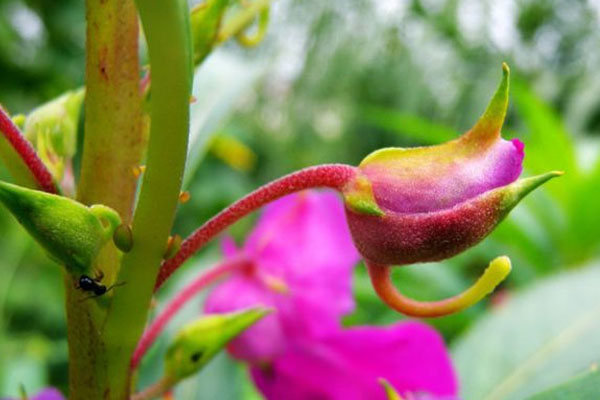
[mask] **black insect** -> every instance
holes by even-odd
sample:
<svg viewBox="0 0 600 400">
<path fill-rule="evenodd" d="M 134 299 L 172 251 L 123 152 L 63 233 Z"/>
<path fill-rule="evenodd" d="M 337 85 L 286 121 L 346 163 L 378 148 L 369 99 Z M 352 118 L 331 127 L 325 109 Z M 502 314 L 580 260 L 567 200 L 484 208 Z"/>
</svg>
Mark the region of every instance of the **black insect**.
<svg viewBox="0 0 600 400">
<path fill-rule="evenodd" d="M 85 292 L 90 292 L 94 294 L 83 299 L 81 301 L 91 298 L 99 297 L 103 295 L 117 286 L 125 284 L 125 282 L 118 283 L 111 286 L 107 288 L 105 285 L 101 284 L 104 275 L 102 271 L 97 271 L 96 276 L 92 278 L 86 275 L 81 275 L 78 281 L 77 288 Z"/>
</svg>

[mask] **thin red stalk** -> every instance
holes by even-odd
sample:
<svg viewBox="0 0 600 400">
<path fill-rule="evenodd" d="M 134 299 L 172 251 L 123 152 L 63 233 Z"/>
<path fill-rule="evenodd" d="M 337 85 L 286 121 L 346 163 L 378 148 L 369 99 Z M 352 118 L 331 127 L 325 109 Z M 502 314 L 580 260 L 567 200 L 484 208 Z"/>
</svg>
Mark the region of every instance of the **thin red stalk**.
<svg viewBox="0 0 600 400">
<path fill-rule="evenodd" d="M 356 168 L 348 165 L 340 164 L 325 164 L 300 170 L 280 178 L 261 187 L 229 206 L 204 224 L 183 241 L 179 252 L 172 258 L 163 262 L 155 286 L 156 291 L 170 275 L 192 255 L 199 250 L 209 241 L 226 228 L 253 211 L 270 202 L 288 194 L 310 188 L 321 187 L 327 187 L 339 190 L 356 174 Z"/>
<path fill-rule="evenodd" d="M 0 130 L 31 172 L 34 178 L 42 190 L 51 193 L 58 193 L 58 191 L 51 174 L 38 156 L 35 150 L 22 134 L 1 106 L 0 109 Z"/>
<path fill-rule="evenodd" d="M 193 281 L 177 294 L 177 295 L 153 321 L 143 334 L 133 354 L 131 362 L 131 370 L 137 368 L 141 359 L 154 342 L 166 325 L 182 307 L 202 290 L 219 279 L 222 278 L 231 272 L 244 267 L 247 265 L 247 261 L 241 257 L 237 257 L 226 261 L 202 273 L 197 279 Z"/>
</svg>

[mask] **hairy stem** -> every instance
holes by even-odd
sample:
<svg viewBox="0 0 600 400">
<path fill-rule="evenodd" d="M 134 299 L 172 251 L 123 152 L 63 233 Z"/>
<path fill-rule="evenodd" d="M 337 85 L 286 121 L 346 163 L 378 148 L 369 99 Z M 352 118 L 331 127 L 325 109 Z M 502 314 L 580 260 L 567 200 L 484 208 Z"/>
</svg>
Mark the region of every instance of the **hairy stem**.
<svg viewBox="0 0 600 400">
<path fill-rule="evenodd" d="M 0 131 L 4 137 L 0 137 L 0 155 L 9 171 L 18 184 L 35 189 L 39 189 L 51 193 L 58 193 L 57 187 L 50 172 L 43 163 L 32 146 L 26 139 L 4 110 L 0 107 Z"/>
<path fill-rule="evenodd" d="M 199 250 L 209 241 L 226 228 L 253 211 L 270 202 L 287 194 L 315 187 L 327 187 L 340 190 L 356 175 L 356 168 L 348 165 L 338 164 L 325 164 L 304 169 L 285 176 L 263 186 L 234 203 L 209 220 L 183 241 L 180 251 L 172 258 L 163 262 L 156 282 L 155 289 L 159 288 L 170 275 L 192 255 Z"/>
<path fill-rule="evenodd" d="M 183 288 L 168 304 L 165 308 L 153 321 L 144 333 L 138 344 L 131 361 L 131 370 L 135 370 L 139 364 L 142 358 L 168 323 L 183 306 L 201 291 L 225 276 L 234 271 L 245 267 L 247 263 L 245 259 L 236 257 L 219 264 L 214 267 L 202 272 L 200 276 Z"/>
<path fill-rule="evenodd" d="M 151 116 L 151 124 L 145 172 L 132 226 L 133 249 L 123 256 L 119 281 L 127 283 L 115 292 L 104 330 L 108 361 L 111 366 L 109 377 L 111 389 L 122 398 L 127 398 L 130 391 L 130 359 L 144 327 L 155 281 L 172 224 L 178 199 L 186 156 L 189 124 L 189 101 L 192 79 L 191 63 L 192 59 L 188 9 L 186 0 L 138 0 L 137 5 L 147 41 L 152 75 Z"/>
</svg>

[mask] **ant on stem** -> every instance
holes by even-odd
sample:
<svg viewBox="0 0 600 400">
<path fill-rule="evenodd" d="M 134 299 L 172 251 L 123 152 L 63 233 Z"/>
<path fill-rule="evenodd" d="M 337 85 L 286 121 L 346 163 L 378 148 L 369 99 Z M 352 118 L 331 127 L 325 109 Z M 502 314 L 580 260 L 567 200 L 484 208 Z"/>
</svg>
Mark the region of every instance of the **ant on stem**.
<svg viewBox="0 0 600 400">
<path fill-rule="evenodd" d="M 124 285 L 125 282 L 114 284 L 108 288 L 100 283 L 104 277 L 104 273 L 100 270 L 96 270 L 96 274 L 94 278 L 92 278 L 85 274 L 81 275 L 76 286 L 76 288 L 81 290 L 85 292 L 92 292 L 93 294 L 81 300 L 84 301 L 88 299 L 93 298 L 99 297 L 105 294 L 109 291 L 118 286 Z"/>
</svg>

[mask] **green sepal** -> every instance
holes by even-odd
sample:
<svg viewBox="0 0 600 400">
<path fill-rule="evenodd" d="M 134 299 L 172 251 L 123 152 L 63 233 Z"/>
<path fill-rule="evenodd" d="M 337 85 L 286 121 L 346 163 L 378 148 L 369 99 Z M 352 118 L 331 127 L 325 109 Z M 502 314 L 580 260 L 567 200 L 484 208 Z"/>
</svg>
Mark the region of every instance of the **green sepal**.
<svg viewBox="0 0 600 400">
<path fill-rule="evenodd" d="M 360 214 L 378 216 L 383 216 L 384 212 L 378 206 L 374 197 L 371 183 L 365 175 L 359 173 L 342 189 L 345 205 L 354 212 Z"/>
<path fill-rule="evenodd" d="M 565 173 L 561 171 L 553 171 L 542 174 L 521 179 L 513 183 L 502 188 L 495 189 L 504 192 L 503 201 L 503 208 L 511 209 L 527 195 L 534 190 L 551 179 L 562 176 Z"/>
<path fill-rule="evenodd" d="M 208 0 L 196 6 L 192 11 L 190 19 L 193 43 L 193 60 L 195 65 L 200 64 L 211 51 L 216 43 L 218 33 L 224 13 L 228 4 L 229 0 Z"/>
<path fill-rule="evenodd" d="M 48 167 L 55 179 L 62 180 L 65 164 L 75 155 L 77 140 L 77 130 L 80 112 L 85 93 L 84 88 L 76 91 L 71 91 L 31 111 L 22 123 L 26 138 L 33 144 L 44 164 Z"/>
<path fill-rule="evenodd" d="M 0 181 L 0 200 L 9 210 L 34 239 L 44 248 L 53 259 L 65 265 L 68 271 L 73 274 L 88 274 L 97 255 L 106 242 L 112 237 L 113 232 L 121 223 L 121 219 L 116 211 L 104 205 L 95 205 L 88 207 L 69 198 L 29 189 Z"/>
<path fill-rule="evenodd" d="M 378 381 L 384 388 L 388 400 L 402 400 L 402 398 L 392 385 L 385 379 L 381 377 Z"/>
<path fill-rule="evenodd" d="M 186 325 L 179 332 L 170 346 L 165 357 L 165 377 L 171 382 L 177 382 L 199 371 L 229 342 L 270 312 L 270 309 L 257 307 L 230 313 L 208 315 Z"/>
</svg>

